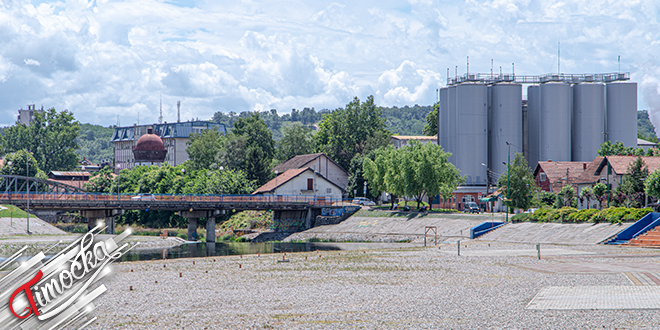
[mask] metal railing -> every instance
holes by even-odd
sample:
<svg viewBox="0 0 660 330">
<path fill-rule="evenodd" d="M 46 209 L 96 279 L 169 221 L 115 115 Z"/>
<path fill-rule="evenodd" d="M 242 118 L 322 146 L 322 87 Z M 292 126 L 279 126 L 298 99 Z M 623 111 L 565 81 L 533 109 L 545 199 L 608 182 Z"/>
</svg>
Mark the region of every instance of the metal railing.
<svg viewBox="0 0 660 330">
<path fill-rule="evenodd" d="M 78 193 L 69 193 L 31 192 L 29 196 L 30 201 L 100 201 L 129 203 L 132 202 L 138 203 L 161 202 L 191 202 L 214 203 L 258 203 L 281 204 L 303 204 L 317 206 L 331 206 L 339 203 L 350 202 L 350 200 L 335 198 L 328 196 L 275 195 L 210 195 L 188 194 L 148 194 L 144 195 L 130 194 Z M 26 200 L 28 195 L 24 192 L 5 192 L 0 194 L 0 200 Z"/>
<path fill-rule="evenodd" d="M 526 84 L 537 84 L 551 82 L 561 82 L 574 84 L 578 83 L 591 82 L 607 83 L 617 81 L 625 81 L 630 79 L 630 72 L 617 72 L 615 73 L 577 74 L 559 74 L 555 73 L 539 75 L 492 74 L 490 73 L 479 73 L 465 74 L 461 76 L 447 78 L 447 84 L 448 86 L 471 82 L 475 83 L 492 84 L 504 82 Z"/>
</svg>

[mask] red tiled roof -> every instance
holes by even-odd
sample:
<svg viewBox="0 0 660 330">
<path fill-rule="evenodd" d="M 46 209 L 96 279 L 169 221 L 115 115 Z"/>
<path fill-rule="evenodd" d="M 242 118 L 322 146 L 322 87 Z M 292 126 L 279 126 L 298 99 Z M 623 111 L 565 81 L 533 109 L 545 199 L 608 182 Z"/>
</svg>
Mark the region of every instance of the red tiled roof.
<svg viewBox="0 0 660 330">
<path fill-rule="evenodd" d="M 605 157 L 599 156 L 594 159 L 577 179 L 576 183 L 595 183 L 599 180 L 600 176 L 596 173 L 604 158 Z"/>
<path fill-rule="evenodd" d="M 576 184 L 580 175 L 583 173 L 584 169 L 589 163 L 585 162 L 566 162 L 544 161 L 539 161 L 534 171 L 535 178 L 541 168 L 552 186 L 552 191 L 555 192 L 560 191 L 562 186 L 567 184 L 566 176 L 568 171 L 568 184 Z"/>
<path fill-rule="evenodd" d="M 404 140 L 437 140 L 437 136 L 406 136 L 398 135 L 395 135 L 391 136 L 391 139 Z"/>
<path fill-rule="evenodd" d="M 302 168 L 298 169 L 291 169 L 284 172 L 280 174 L 253 192 L 252 194 L 265 193 L 269 193 L 273 192 L 276 188 L 280 186 L 304 172 L 312 169 L 308 168 Z"/>
<path fill-rule="evenodd" d="M 291 169 L 297 169 L 304 168 L 308 167 L 307 164 L 321 156 L 324 156 L 333 163 L 344 172 L 349 173 L 333 160 L 329 157 L 323 153 L 315 153 L 313 154 L 297 155 L 278 165 L 273 168 L 272 171 L 277 171 L 281 173 Z"/>
<path fill-rule="evenodd" d="M 639 156 L 607 156 L 606 158 L 613 170 L 615 175 L 622 175 L 627 174 L 628 166 Z M 645 156 L 641 157 L 645 164 L 648 169 L 649 173 L 655 171 L 660 165 L 660 157 L 650 157 Z M 599 174 L 605 167 L 604 161 L 598 169 Z"/>
</svg>

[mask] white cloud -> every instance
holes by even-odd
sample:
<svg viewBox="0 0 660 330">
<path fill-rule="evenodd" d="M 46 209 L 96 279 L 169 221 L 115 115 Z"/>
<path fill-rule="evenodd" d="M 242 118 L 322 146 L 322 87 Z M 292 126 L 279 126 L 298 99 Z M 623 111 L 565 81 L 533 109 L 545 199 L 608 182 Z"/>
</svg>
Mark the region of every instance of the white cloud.
<svg viewBox="0 0 660 330">
<path fill-rule="evenodd" d="M 435 90 L 445 84 L 447 70 L 464 74 L 466 56 L 470 56 L 470 72 L 489 72 L 492 58 L 495 71 L 510 72 L 514 62 L 517 74 L 539 74 L 557 70 L 557 41 L 561 42 L 563 72 L 612 72 L 617 70 L 617 56 L 622 55 L 622 71 L 630 71 L 640 84 L 640 108 L 651 108 L 655 124 L 660 124 L 660 83 L 660 64 L 654 57 L 660 50 L 659 4 L 651 0 L 613 2 L 604 0 L 592 1 L 467 0 L 463 2 L 402 1 L 316 2 L 293 0 L 284 3 L 232 0 L 220 2 L 186 2 L 185 6 L 158 0 L 40 2 L 34 5 L 27 0 L 16 0 L 0 9 L 0 95 L 4 100 L 0 125 L 12 124 L 17 110 L 29 104 L 72 110 L 79 121 L 104 124 L 115 123 L 118 114 L 126 125 L 136 122 L 139 109 L 141 122 L 157 121 L 159 100 L 162 93 L 165 120 L 176 120 L 176 100 L 182 100 L 182 117 L 208 119 L 217 111 L 268 110 L 274 108 L 286 113 L 292 108 L 314 107 L 318 109 L 344 107 L 355 95 L 362 99 L 373 93 L 378 104 L 392 106 L 434 103 L 436 96 Z"/>
</svg>

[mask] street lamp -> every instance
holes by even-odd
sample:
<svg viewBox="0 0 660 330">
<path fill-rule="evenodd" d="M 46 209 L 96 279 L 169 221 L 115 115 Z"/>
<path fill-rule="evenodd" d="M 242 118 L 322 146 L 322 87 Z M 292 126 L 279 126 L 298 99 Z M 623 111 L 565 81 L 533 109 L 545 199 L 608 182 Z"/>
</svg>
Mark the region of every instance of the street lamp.
<svg viewBox="0 0 660 330">
<path fill-rule="evenodd" d="M 508 214 L 509 208 L 510 194 L 509 190 L 510 182 L 510 149 L 511 145 L 507 140 L 506 143 L 508 147 L 508 161 L 506 165 L 507 165 L 507 180 L 506 207 L 506 222 L 508 222 L 508 218 L 509 212 Z"/>
<path fill-rule="evenodd" d="M 13 206 L 10 210 L 10 224 L 12 228 L 13 226 Z M 8 188 L 9 196 L 10 201 L 11 199 L 11 186 L 9 190 Z M 14 162 L 10 161 L 6 164 L 9 166 L 12 166 Z"/>
<path fill-rule="evenodd" d="M 118 183 L 117 190 L 117 200 L 120 201 L 120 170 L 120 165 L 118 164 L 116 164 L 117 174 Z"/>
<path fill-rule="evenodd" d="M 485 163 L 481 163 L 482 166 L 486 167 L 487 175 L 487 180 L 486 178 L 487 183 L 487 187 L 486 194 L 485 198 L 488 198 L 489 193 L 490 177 L 490 171 L 488 167 Z M 488 203 L 487 206 L 492 209 L 490 206 L 490 201 L 486 202 Z"/>
<path fill-rule="evenodd" d="M 182 168 L 181 171 L 183 179 L 183 184 L 185 189 L 185 168 Z M 182 188 L 182 193 L 181 200 L 183 200 L 184 199 L 183 194 L 183 190 Z"/>
<path fill-rule="evenodd" d="M 275 187 L 273 191 L 273 195 L 275 193 L 275 189 L 277 189 L 277 177 L 279 173 L 278 169 L 277 171 L 276 169 L 274 172 L 276 176 L 275 179 Z"/>
<path fill-rule="evenodd" d="M 221 190 L 221 202 L 223 198 L 223 173 L 224 167 L 222 166 L 219 167 L 220 172 L 220 176 Z"/>
<path fill-rule="evenodd" d="M 27 234 L 31 234 L 29 228 L 30 205 L 29 194 L 30 189 L 29 176 L 29 152 L 26 148 L 26 178 L 27 188 L 26 186 L 27 192 Z"/>
</svg>

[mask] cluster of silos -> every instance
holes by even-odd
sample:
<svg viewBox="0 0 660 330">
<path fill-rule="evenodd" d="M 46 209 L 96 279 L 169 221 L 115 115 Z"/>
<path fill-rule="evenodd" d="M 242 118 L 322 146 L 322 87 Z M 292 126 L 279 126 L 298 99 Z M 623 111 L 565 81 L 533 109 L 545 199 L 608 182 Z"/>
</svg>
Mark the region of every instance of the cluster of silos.
<svg viewBox="0 0 660 330">
<path fill-rule="evenodd" d="M 583 83 L 573 84 L 557 81 L 528 86 L 527 91 L 527 106 L 526 123 L 523 124 L 522 85 L 514 83 L 497 83 L 489 85 L 477 82 L 465 83 L 450 86 L 440 89 L 440 108 L 438 122 L 438 142 L 446 151 L 451 152 L 450 162 L 456 166 L 466 178 L 465 185 L 486 185 L 486 166 L 497 176 L 505 173 L 510 151 L 511 159 L 527 145 L 525 156 L 531 168 L 535 167 L 538 161 L 591 161 L 595 158 L 600 145 L 606 140 L 623 142 L 625 146 L 636 146 L 637 130 L 637 86 L 635 82 Z M 525 135 L 522 128 L 526 126 Z"/>
<path fill-rule="evenodd" d="M 637 129 L 637 85 L 633 82 L 587 83 L 570 84 L 562 82 L 551 82 L 528 87 L 527 117 L 528 121 L 528 147 L 527 160 L 532 168 L 540 161 L 593 161 L 601 144 L 607 140 L 614 142 L 619 141 L 630 147 L 636 147 Z"/>
</svg>

